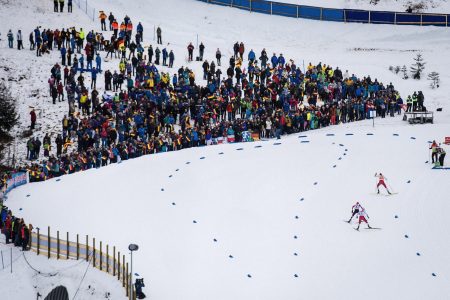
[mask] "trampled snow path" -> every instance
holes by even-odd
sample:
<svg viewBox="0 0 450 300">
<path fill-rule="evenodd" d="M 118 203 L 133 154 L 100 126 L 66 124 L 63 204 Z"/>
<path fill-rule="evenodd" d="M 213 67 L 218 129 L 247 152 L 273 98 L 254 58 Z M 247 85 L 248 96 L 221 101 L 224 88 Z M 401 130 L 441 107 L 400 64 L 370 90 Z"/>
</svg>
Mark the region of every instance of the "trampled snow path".
<svg viewBox="0 0 450 300">
<path fill-rule="evenodd" d="M 396 124 L 398 118 L 384 120 L 372 128 L 370 121 L 303 133 L 276 141 L 206 147 L 144 157 L 108 167 L 63 177 L 59 182 L 52 180 L 22 187 L 10 194 L 8 204 L 38 226 L 50 225 L 60 230 L 88 234 L 104 241 L 113 241 L 124 250 L 131 241 L 141 245 L 135 259 L 135 271 L 148 282 L 147 294 L 156 299 L 264 299 L 305 297 L 309 299 L 344 299 L 350 291 L 368 299 L 422 299 L 426 297 L 437 299 L 450 292 L 448 285 L 450 260 L 447 228 L 449 221 L 444 217 L 449 205 L 444 192 L 450 173 L 434 171 L 428 163 L 428 139 L 449 129 L 448 125 L 405 126 Z M 355 230 L 341 220 L 348 219 L 351 206 L 358 200 L 369 212 L 371 225 L 383 230 Z M 383 171 L 397 195 L 386 197 L 373 195 L 375 182 L 374 173 Z M 86 211 L 96 212 L 88 218 Z"/>
</svg>

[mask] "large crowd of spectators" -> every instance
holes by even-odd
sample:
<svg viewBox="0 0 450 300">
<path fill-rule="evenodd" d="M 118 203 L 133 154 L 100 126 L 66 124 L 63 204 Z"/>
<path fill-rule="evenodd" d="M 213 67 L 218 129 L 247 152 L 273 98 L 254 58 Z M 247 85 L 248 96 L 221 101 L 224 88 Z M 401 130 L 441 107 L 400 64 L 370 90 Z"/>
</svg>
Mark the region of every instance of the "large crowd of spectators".
<svg viewBox="0 0 450 300">
<path fill-rule="evenodd" d="M 403 106 L 403 100 L 392 84 L 386 85 L 370 76 L 360 77 L 324 63 L 310 64 L 303 70 L 292 60 L 288 60 L 281 54 L 269 56 L 264 48 L 258 55 L 251 49 L 246 56 L 244 42 L 236 42 L 227 66 L 221 71 L 223 65 L 221 52 L 218 48 L 215 59 L 203 60 L 205 45 L 201 43 L 197 60 L 202 64 L 204 84 L 200 84 L 191 68 L 182 66 L 172 75 L 162 71 L 161 66 L 173 66 L 168 49 L 154 51 L 151 45 L 143 47 L 143 28 L 140 22 L 133 40 L 133 25 L 128 15 L 119 26 L 114 16 L 101 12 L 102 31 L 107 18 L 110 22 L 111 38 L 105 39 L 103 33 L 91 31 L 86 35 L 82 29 L 41 30 L 37 28 L 30 36 L 30 43 L 39 41 L 39 51 L 57 49 L 61 52 L 61 61 L 52 66 L 48 83 L 50 98 L 68 102 L 68 112 L 61 121 L 60 133 L 55 136 L 45 135 L 42 141 L 34 136 L 27 141 L 27 158 L 30 162 L 26 167 L 30 172 L 30 181 L 36 181 L 102 166 L 149 154 L 229 142 L 239 142 L 280 137 L 284 135 L 371 118 L 373 112 L 382 118 L 400 113 Z M 101 53 L 118 59 L 118 70 L 103 70 Z M 103 73 L 104 81 L 103 93 L 98 91 L 97 77 Z M 194 46 L 190 43 L 186 49 L 192 59 Z M 158 44 L 162 45 L 160 28 L 158 28 Z M 90 77 L 91 84 L 87 85 L 86 74 Z"/>
</svg>

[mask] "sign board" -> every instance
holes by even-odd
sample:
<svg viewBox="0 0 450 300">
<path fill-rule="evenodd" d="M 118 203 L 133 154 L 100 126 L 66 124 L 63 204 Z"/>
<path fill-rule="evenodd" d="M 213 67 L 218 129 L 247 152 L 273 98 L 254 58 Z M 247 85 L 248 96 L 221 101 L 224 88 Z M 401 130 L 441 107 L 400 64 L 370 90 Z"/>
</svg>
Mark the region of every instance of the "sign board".
<svg viewBox="0 0 450 300">
<path fill-rule="evenodd" d="M 449 145 L 450 145 L 450 137 L 445 137 L 445 139 L 444 144 Z"/>
</svg>

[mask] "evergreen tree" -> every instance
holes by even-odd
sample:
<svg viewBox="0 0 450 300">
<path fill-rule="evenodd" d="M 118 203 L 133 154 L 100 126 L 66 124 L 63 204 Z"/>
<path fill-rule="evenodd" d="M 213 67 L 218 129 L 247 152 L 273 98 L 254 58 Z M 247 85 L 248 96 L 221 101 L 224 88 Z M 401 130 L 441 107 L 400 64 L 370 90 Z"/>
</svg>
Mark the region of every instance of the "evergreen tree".
<svg viewBox="0 0 450 300">
<path fill-rule="evenodd" d="M 425 63 L 421 54 L 419 54 L 421 53 L 417 54 L 416 58 L 414 58 L 415 63 L 410 67 L 410 70 L 413 78 L 419 80 L 420 80 L 421 76 L 422 73 L 425 68 Z"/>
<path fill-rule="evenodd" d="M 439 77 L 439 73 L 434 71 L 428 74 L 428 80 L 430 80 L 430 87 L 434 89 L 435 88 L 439 88 L 440 79 Z"/>
<path fill-rule="evenodd" d="M 16 105 L 14 100 L 11 95 L 8 87 L 2 82 L 0 82 L 0 136 L 9 136 L 9 132 L 17 122 L 18 118 L 16 110 Z"/>
</svg>

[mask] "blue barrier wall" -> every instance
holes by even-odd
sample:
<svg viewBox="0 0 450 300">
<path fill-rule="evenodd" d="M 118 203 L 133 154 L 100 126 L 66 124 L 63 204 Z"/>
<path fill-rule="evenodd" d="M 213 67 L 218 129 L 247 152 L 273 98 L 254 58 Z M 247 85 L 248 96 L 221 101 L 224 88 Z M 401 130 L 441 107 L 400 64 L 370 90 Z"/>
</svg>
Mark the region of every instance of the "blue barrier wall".
<svg viewBox="0 0 450 300">
<path fill-rule="evenodd" d="M 428 25 L 450 27 L 450 15 L 446 14 L 417 14 L 401 12 L 370 11 L 350 9 L 337 9 L 297 5 L 261 0 L 196 0 L 202 2 L 226 6 L 233 7 L 253 12 L 297 18 L 331 21 L 339 22 L 381 24 L 411 25 L 428 26 Z"/>
</svg>

